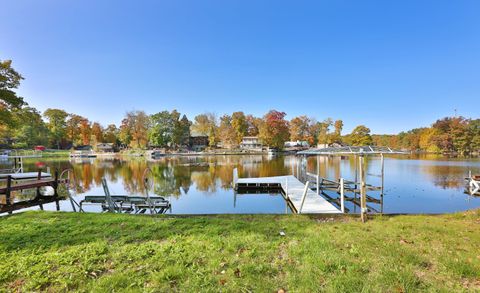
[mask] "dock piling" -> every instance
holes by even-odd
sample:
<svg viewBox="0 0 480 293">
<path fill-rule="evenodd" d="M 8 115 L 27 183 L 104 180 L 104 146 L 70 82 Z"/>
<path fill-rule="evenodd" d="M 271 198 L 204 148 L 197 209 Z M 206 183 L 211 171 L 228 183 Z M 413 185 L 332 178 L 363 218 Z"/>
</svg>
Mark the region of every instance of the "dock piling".
<svg viewBox="0 0 480 293">
<path fill-rule="evenodd" d="M 6 193 L 5 192 L 6 198 L 6 204 L 8 207 L 11 203 L 11 188 L 12 180 L 12 176 L 8 175 L 10 176 L 7 176 L 7 180 Z"/>
<path fill-rule="evenodd" d="M 302 197 L 301 201 L 300 210 L 299 208 L 299 213 L 301 213 L 303 208 L 304 203 L 307 195 L 310 182 L 308 180 L 305 184 L 305 186 Z"/>
<path fill-rule="evenodd" d="M 341 209 L 342 213 L 345 213 L 345 203 L 344 186 L 344 178 L 340 178 L 340 187 L 341 205 Z"/>
</svg>

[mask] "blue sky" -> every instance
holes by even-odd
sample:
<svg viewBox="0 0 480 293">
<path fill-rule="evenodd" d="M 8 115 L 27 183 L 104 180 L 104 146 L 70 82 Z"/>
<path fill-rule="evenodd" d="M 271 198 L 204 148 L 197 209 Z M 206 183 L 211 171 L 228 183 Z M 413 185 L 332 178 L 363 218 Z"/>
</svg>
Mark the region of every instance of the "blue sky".
<svg viewBox="0 0 480 293">
<path fill-rule="evenodd" d="M 119 123 L 126 111 L 135 109 L 153 113 L 166 109 L 176 109 L 192 118 L 196 114 L 207 111 L 222 114 L 239 110 L 261 116 L 270 109 L 286 111 L 289 119 L 303 113 L 321 120 L 327 117 L 345 120 L 345 132 L 360 124 L 365 124 L 375 133 L 393 133 L 431 124 L 437 118 L 454 114 L 455 108 L 462 116 L 479 117 L 480 65 L 480 1 L 343 1 L 339 0 L 295 1 L 230 0 L 208 1 L 127 1 L 3 0 L 0 4 L 0 59 L 13 59 L 15 68 L 26 77 L 18 92 L 40 110 L 56 107 L 85 116 L 102 124 Z"/>
</svg>

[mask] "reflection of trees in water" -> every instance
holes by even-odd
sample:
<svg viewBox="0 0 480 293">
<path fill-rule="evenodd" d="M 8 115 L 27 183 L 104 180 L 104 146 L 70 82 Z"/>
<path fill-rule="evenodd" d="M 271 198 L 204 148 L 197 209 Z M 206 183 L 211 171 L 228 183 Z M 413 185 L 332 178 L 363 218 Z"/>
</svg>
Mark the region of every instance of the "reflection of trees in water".
<svg viewBox="0 0 480 293">
<path fill-rule="evenodd" d="M 145 187 L 143 183 L 143 179 L 144 173 L 147 167 L 147 162 L 144 160 L 132 160 L 130 161 L 126 161 L 122 162 L 121 167 L 119 173 L 123 180 L 123 185 L 125 190 L 130 194 L 145 194 Z"/>
<path fill-rule="evenodd" d="M 143 183 L 143 175 L 147 167 L 151 168 L 154 179 L 154 193 L 163 196 L 179 196 L 183 193 L 188 193 L 191 186 L 194 182 L 197 189 L 204 192 L 216 192 L 218 187 L 228 190 L 232 188 L 233 170 L 237 168 L 240 177 L 258 177 L 277 176 L 291 174 L 299 160 L 291 156 L 270 158 L 266 156 L 244 155 L 246 156 L 218 156 L 196 157 L 166 157 L 154 162 L 148 162 L 142 159 L 122 160 L 115 159 L 111 160 L 90 160 L 74 162 L 64 161 L 49 161 L 47 165 L 60 171 L 69 168 L 73 169 L 80 187 L 79 193 L 89 191 L 92 187 L 101 186 L 101 179 L 105 178 L 110 182 L 122 181 L 125 192 L 132 194 L 145 194 L 145 187 Z M 340 158 L 330 158 L 321 160 L 321 174 L 326 174 L 328 170 L 334 170 L 334 174 L 339 174 L 340 170 L 339 163 Z M 316 157 L 307 161 L 309 172 L 316 172 Z"/>
<path fill-rule="evenodd" d="M 187 193 L 191 184 L 190 179 L 190 174 L 191 172 L 189 168 L 184 166 L 175 166 L 176 162 L 172 161 L 168 161 L 163 164 L 156 164 L 150 166 L 154 177 L 154 193 L 160 195 L 164 196 L 168 196 L 172 195 L 178 198 L 181 194 L 181 189 L 183 189 L 184 193 Z"/>
<path fill-rule="evenodd" d="M 198 171 L 192 172 L 191 176 L 192 182 L 196 183 L 196 186 L 199 191 L 208 192 L 215 192 L 216 190 L 215 177 L 214 167 L 211 171 L 209 167 L 209 171 L 199 172 Z"/>
<path fill-rule="evenodd" d="M 443 189 L 456 189 L 464 187 L 465 167 L 461 166 L 445 165 L 421 165 L 421 171 L 429 177 L 431 182 L 436 186 L 440 187 Z"/>
<path fill-rule="evenodd" d="M 215 192 L 220 188 L 227 190 L 231 188 L 233 177 L 233 169 L 237 168 L 240 177 L 259 177 L 295 174 L 299 158 L 292 156 L 270 158 L 266 156 L 250 155 L 240 156 L 174 157 L 167 157 L 155 162 L 147 162 L 143 159 L 122 160 L 116 159 L 97 159 L 78 161 L 43 159 L 39 160 L 49 166 L 53 174 L 56 169 L 60 172 L 69 168 L 73 169 L 78 182 L 78 193 L 84 193 L 97 186 L 101 186 L 101 181 L 104 177 L 110 182 L 116 182 L 121 181 L 126 192 L 130 194 L 145 194 L 145 188 L 142 180 L 145 169 L 149 166 L 152 170 L 155 184 L 153 193 L 164 196 L 172 195 L 178 197 L 189 192 L 191 186 L 195 183 L 197 190 L 204 192 Z M 416 164 L 400 164 L 395 168 L 415 168 L 415 170 L 406 170 L 401 172 L 414 172 L 420 174 L 425 174 L 429 177 L 425 179 L 444 189 L 463 187 L 463 178 L 466 174 L 466 166 L 443 163 L 436 165 L 427 161 Z M 355 172 L 355 156 L 334 157 L 318 156 L 320 175 L 328 178 L 337 179 L 341 176 L 353 179 Z M 367 158 L 367 173 L 379 171 L 380 163 L 378 158 Z M 317 173 L 317 157 L 313 156 L 307 159 L 307 170 L 312 173 Z M 24 164 L 26 173 L 39 170 L 35 164 L 37 160 L 26 160 Z M 479 172 L 478 167 L 471 171 Z"/>
</svg>

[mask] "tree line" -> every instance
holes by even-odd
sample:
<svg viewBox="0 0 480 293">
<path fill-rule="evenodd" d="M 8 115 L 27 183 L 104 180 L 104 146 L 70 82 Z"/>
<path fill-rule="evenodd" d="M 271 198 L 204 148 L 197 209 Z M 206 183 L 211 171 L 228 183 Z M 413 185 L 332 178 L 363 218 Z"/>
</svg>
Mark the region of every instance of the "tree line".
<svg viewBox="0 0 480 293">
<path fill-rule="evenodd" d="M 452 153 L 467 154 L 478 153 L 480 150 L 480 119 L 470 119 L 461 116 L 457 117 L 446 117 L 438 120 L 429 127 L 418 128 L 397 134 L 399 135 L 372 135 L 374 145 L 386 145 L 394 148 L 415 151 L 438 153 Z"/>
<path fill-rule="evenodd" d="M 370 129 L 363 125 L 356 126 L 350 134 L 342 135 L 343 121 L 328 118 L 318 122 L 315 118 L 302 115 L 286 121 L 286 112 L 271 110 L 260 118 L 240 111 L 218 117 L 215 113 L 203 113 L 194 117 L 193 121 L 176 110 L 159 112 L 149 115 L 143 111 L 131 111 L 127 113 L 119 126 L 112 124 L 105 126 L 80 115 L 69 113 L 61 109 L 50 108 L 41 113 L 33 107 L 29 106 L 23 98 L 18 96 L 15 91 L 23 78 L 12 66 L 11 60 L 0 61 L 0 143 L 7 147 L 28 148 L 38 145 L 59 149 L 67 149 L 73 146 L 84 145 L 95 146 L 99 143 L 110 143 L 120 147 L 138 148 L 157 147 L 177 149 L 188 145 L 191 136 L 206 136 L 210 147 L 237 148 L 245 136 L 256 136 L 265 146 L 283 148 L 286 141 L 303 141 L 312 146 L 337 144 L 342 145 L 372 145 L 387 146 L 398 149 L 432 152 L 448 152 L 471 153 L 480 150 L 480 119 L 468 119 L 461 117 L 449 117 L 438 120 L 429 127 L 415 129 L 395 135 L 372 135 Z"/>
</svg>

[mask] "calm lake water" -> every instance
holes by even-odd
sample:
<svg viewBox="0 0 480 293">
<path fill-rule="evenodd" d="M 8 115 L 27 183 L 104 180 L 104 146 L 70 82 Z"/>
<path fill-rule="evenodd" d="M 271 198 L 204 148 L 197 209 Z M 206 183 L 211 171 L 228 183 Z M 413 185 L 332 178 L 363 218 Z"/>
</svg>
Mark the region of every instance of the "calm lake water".
<svg viewBox="0 0 480 293">
<path fill-rule="evenodd" d="M 154 193 L 170 200 L 172 209 L 166 213 L 179 214 L 252 213 L 292 213 L 281 194 L 235 194 L 232 185 L 234 168 L 238 169 L 239 177 L 257 177 L 295 174 L 304 182 L 302 169 L 312 173 L 318 173 L 323 177 L 335 180 L 341 177 L 351 180 L 355 178 L 355 161 L 353 157 L 310 157 L 306 160 L 293 156 L 282 156 L 276 157 L 243 155 L 245 156 L 168 157 L 155 161 L 147 161 L 143 159 L 129 159 L 125 160 L 113 159 L 64 160 L 38 159 L 25 161 L 25 171 L 36 171 L 39 162 L 53 170 L 73 169 L 79 183 L 79 191 L 75 200 L 80 201 L 86 195 L 103 195 L 102 178 L 106 178 L 112 194 L 140 195 L 146 192 L 142 182 L 144 170 L 148 167 L 152 170 L 155 182 Z M 436 156 L 385 157 L 385 194 L 381 202 L 369 202 L 369 208 L 386 213 L 442 213 L 467 210 L 480 207 L 480 197 L 473 197 L 465 193 L 465 185 L 464 178 L 470 169 L 473 173 L 480 173 L 480 159 L 452 159 Z M 367 159 L 367 183 L 380 186 L 380 158 L 372 157 Z M 60 202 L 60 210 L 71 210 L 70 201 L 64 200 Z M 359 208 L 350 201 L 345 204 L 349 212 L 358 212 Z M 86 211 L 101 211 L 100 206 L 87 206 Z M 55 203 L 44 205 L 45 210 L 55 210 Z M 380 199 L 379 192 L 371 192 L 370 196 Z M 339 197 L 335 192 L 326 192 L 333 198 Z M 29 196 L 18 194 L 16 200 L 23 199 Z"/>
</svg>

